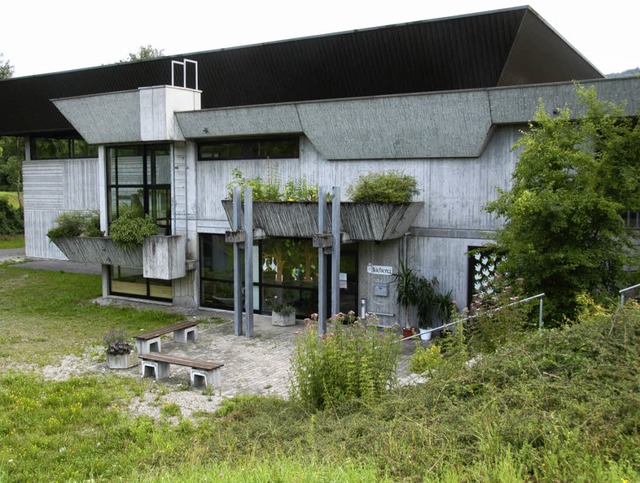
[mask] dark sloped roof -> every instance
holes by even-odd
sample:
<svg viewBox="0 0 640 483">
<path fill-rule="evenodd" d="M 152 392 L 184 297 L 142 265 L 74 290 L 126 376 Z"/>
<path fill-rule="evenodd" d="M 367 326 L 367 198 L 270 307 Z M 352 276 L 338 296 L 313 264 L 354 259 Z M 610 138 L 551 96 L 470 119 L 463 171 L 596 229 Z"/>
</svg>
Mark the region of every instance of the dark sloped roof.
<svg viewBox="0 0 640 483">
<path fill-rule="evenodd" d="M 0 134 L 19 134 L 71 131 L 72 127 L 51 103 L 50 99 L 133 89 L 146 86 L 171 84 L 171 60 L 193 59 L 199 63 L 199 86 L 202 91 L 202 107 L 207 108 L 423 92 L 496 87 L 500 86 L 600 78 L 602 74 L 569 45 L 528 6 L 491 12 L 362 30 L 141 61 L 0 81 Z"/>
</svg>

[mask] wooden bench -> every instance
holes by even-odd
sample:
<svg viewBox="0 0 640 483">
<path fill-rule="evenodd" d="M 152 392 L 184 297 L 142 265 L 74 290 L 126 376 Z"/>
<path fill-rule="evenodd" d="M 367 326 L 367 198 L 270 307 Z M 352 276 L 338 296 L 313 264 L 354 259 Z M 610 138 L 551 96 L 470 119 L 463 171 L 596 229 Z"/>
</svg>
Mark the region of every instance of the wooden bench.
<svg viewBox="0 0 640 483">
<path fill-rule="evenodd" d="M 181 343 L 185 343 L 190 340 L 196 342 L 196 328 L 197 322 L 193 321 L 184 321 L 175 324 L 154 330 L 143 334 L 135 335 L 137 351 L 139 355 L 154 352 L 161 352 L 161 336 L 166 334 L 173 333 L 173 341 Z"/>
<path fill-rule="evenodd" d="M 141 377 L 154 376 L 156 380 L 169 377 L 169 369 L 171 364 L 183 366 L 190 368 L 190 383 L 192 387 L 203 386 L 207 386 L 220 387 L 221 381 L 221 369 L 224 364 L 209 361 L 192 359 L 162 354 L 154 352 L 145 354 L 139 356 L 141 367 Z"/>
</svg>

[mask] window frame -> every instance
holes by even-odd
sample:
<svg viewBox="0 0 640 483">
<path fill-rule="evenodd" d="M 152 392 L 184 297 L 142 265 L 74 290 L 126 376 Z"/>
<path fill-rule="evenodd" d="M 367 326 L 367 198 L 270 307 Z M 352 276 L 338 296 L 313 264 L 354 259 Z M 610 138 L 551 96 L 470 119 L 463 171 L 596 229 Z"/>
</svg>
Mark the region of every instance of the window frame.
<svg viewBox="0 0 640 483">
<path fill-rule="evenodd" d="M 30 152 L 30 159 L 35 160 L 70 159 L 92 159 L 98 157 L 98 146 L 96 145 L 87 143 L 81 136 L 63 136 L 54 135 L 50 136 L 33 136 L 29 138 Z M 46 155 L 38 156 L 38 140 L 46 140 L 52 142 L 59 141 L 66 145 L 64 152 L 59 155 L 53 156 Z M 77 145 L 78 142 L 83 143 L 82 147 Z M 80 149 L 84 152 L 77 153 Z M 58 146 L 56 149 L 60 148 L 65 146 Z"/>
<path fill-rule="evenodd" d="M 197 150 L 197 155 L 198 161 L 250 160 L 261 159 L 296 159 L 300 157 L 300 136 L 284 136 L 240 138 L 230 138 L 202 141 L 198 143 Z M 240 154 L 236 155 L 228 155 L 203 157 L 203 148 L 219 146 L 223 146 L 228 144 L 229 150 L 234 147 L 239 149 Z M 291 152 L 287 153 L 278 152 L 273 149 L 273 145 L 278 143 L 291 143 L 296 146 Z M 259 154 L 264 151 L 270 151 L 263 154 Z M 265 144 L 263 147 L 261 143 Z"/>
</svg>

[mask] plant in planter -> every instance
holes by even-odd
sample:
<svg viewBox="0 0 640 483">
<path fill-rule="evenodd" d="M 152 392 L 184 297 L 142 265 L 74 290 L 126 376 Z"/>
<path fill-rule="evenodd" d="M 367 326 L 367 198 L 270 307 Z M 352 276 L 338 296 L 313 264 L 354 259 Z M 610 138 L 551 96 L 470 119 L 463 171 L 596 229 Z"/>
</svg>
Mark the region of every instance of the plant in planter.
<svg viewBox="0 0 640 483">
<path fill-rule="evenodd" d="M 105 234 L 100 228 L 100 223 L 99 214 L 94 211 L 90 212 L 78 211 L 71 211 L 60 214 L 56 219 L 57 226 L 48 231 L 47 236 L 53 240 L 64 237 L 101 237 Z"/>
<path fill-rule="evenodd" d="M 131 211 L 127 211 L 112 222 L 109 228 L 109 236 L 119 248 L 125 248 L 137 245 L 142 245 L 146 236 L 158 235 L 158 227 L 152 218 L 147 215 L 143 217 L 138 216 Z"/>
<path fill-rule="evenodd" d="M 272 324 L 276 326 L 288 326 L 295 325 L 295 307 L 289 304 L 279 302 L 277 296 L 275 296 L 271 304 L 272 316 Z"/>
<path fill-rule="evenodd" d="M 272 179 L 265 181 L 259 176 L 252 179 L 246 178 L 239 169 L 235 168 L 232 173 L 232 179 L 227 186 L 229 200 L 233 198 L 233 186 L 240 186 L 242 189 L 242 196 L 244 199 L 244 187 L 253 187 L 253 201 L 258 202 L 270 201 L 275 202 L 318 202 L 318 190 L 317 186 L 310 184 L 305 178 L 295 179 L 291 178 L 286 181 L 283 191 L 280 188 L 280 184 Z"/>
<path fill-rule="evenodd" d="M 423 340 L 429 340 L 432 332 L 427 332 L 431 327 L 433 320 L 443 321 L 448 320 L 453 310 L 452 291 L 442 294 L 438 292 L 439 282 L 435 276 L 430 280 L 419 275 L 405 264 L 401 263 L 398 272 L 394 275 L 397 283 L 396 292 L 396 301 L 404 310 L 406 319 L 405 328 L 416 331 L 419 327 Z M 418 326 L 409 322 L 412 308 L 415 308 Z M 403 338 L 411 335 L 405 335 L 403 330 Z"/>
<path fill-rule="evenodd" d="M 103 342 L 106 348 L 107 364 L 110 369 L 126 369 L 134 366 L 138 364 L 137 355 L 134 351 L 134 346 L 124 330 L 120 329 L 116 330 L 112 330 L 103 337 Z"/>
<path fill-rule="evenodd" d="M 417 181 L 415 177 L 398 171 L 390 171 L 386 172 L 370 172 L 361 176 L 351 185 L 347 188 L 347 194 L 353 202 L 370 203 L 388 203 L 407 204 L 411 202 L 414 196 L 418 195 L 420 192 L 417 186 Z"/>
</svg>

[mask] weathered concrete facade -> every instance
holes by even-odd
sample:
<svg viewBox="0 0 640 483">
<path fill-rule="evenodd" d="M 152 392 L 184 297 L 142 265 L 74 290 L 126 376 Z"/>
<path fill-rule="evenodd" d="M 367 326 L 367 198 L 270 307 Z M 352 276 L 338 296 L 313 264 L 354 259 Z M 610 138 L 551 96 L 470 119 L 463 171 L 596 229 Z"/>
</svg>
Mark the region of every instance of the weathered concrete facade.
<svg viewBox="0 0 640 483">
<path fill-rule="evenodd" d="M 451 290 L 461 306 L 467 301 L 468 267 L 467 249 L 486 243 L 486 235 L 500 224 L 483 211 L 484 204 L 495 198 L 498 188 L 507 189 L 518 154 L 511 149 L 542 100 L 548 110 L 576 106 L 575 86 L 570 82 L 558 84 L 313 102 L 302 102 L 279 105 L 199 110 L 199 91 L 162 87 L 120 94 L 56 100 L 56 104 L 83 137 L 102 146 L 117 143 L 169 142 L 171 147 L 171 199 L 172 233 L 184 236 L 184 252 L 177 260 L 188 265 L 184 276 L 173 280 L 173 304 L 199 306 L 199 234 L 222 234 L 230 228 L 221 201 L 227 197 L 227 186 L 236 167 L 245 177 L 282 180 L 303 178 L 320 186 L 341 186 L 343 194 L 350 183 L 370 171 L 397 170 L 416 176 L 421 193 L 415 200 L 425 203 L 404 237 L 388 241 L 358 243 L 358 299 L 365 299 L 368 310 L 390 315 L 382 316 L 384 322 L 393 322 L 398 313 L 391 276 L 367 273 L 368 265 L 397 266 L 402 260 L 429 278 L 436 276 L 445 290 Z M 105 147 L 100 149 L 99 159 L 40 161 L 25 161 L 25 213 L 28 257 L 60 258 L 64 257 L 45 237 L 59 213 L 74 209 L 99 209 L 106 229 Z M 278 133 L 299 135 L 301 153 L 297 159 L 198 160 L 198 141 L 268 135 Z M 640 79 L 591 81 L 601 98 L 618 102 L 624 99 L 628 115 L 635 115 L 640 104 Z M 117 123 L 121 111 L 130 122 Z"/>
</svg>

